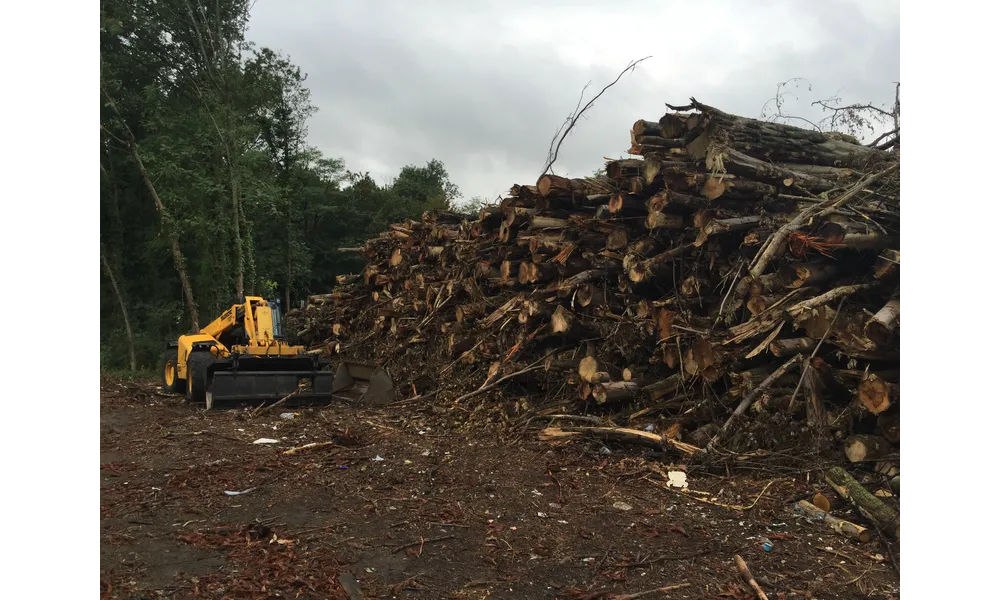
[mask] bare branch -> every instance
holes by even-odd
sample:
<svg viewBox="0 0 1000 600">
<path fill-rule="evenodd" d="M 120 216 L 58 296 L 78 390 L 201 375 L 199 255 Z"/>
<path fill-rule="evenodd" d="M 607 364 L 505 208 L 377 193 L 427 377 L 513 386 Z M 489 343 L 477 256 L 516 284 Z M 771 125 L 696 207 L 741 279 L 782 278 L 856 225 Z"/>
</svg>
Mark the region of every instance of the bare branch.
<svg viewBox="0 0 1000 600">
<path fill-rule="evenodd" d="M 840 107 L 828 104 L 833 100 L 825 100 L 815 101 L 811 103 L 814 106 L 819 106 L 823 108 L 834 112 L 851 111 L 870 111 L 878 113 L 886 117 L 893 117 L 894 113 L 875 106 L 871 104 L 856 104 Z"/>
<path fill-rule="evenodd" d="M 802 117 L 784 114 L 782 108 L 786 96 L 791 96 L 797 99 L 799 98 L 791 91 L 784 91 L 789 84 L 795 83 L 797 88 L 800 82 L 804 82 L 807 86 L 808 91 L 812 91 L 812 85 L 807 79 L 796 77 L 777 84 L 774 98 L 769 99 L 762 107 L 759 119 L 774 122 L 779 119 L 788 120 L 796 120 L 804 122 L 808 124 L 818 131 L 822 131 L 821 127 L 813 122 Z M 768 115 L 768 106 L 774 106 L 774 114 Z"/>
<path fill-rule="evenodd" d="M 872 142 L 866 145 L 869 147 L 875 147 L 879 145 L 885 138 L 895 135 L 899 134 L 899 130 L 900 129 L 896 128 L 881 135 Z M 891 140 L 890 144 L 891 146 L 893 142 Z"/>
<path fill-rule="evenodd" d="M 543 170 L 543 174 L 549 173 L 558 156 L 558 152 L 563 142 L 571 130 L 586 111 L 593 106 L 596 101 L 610 88 L 618 82 L 627 72 L 634 71 L 637 65 L 652 56 L 648 56 L 641 59 L 631 61 L 619 74 L 612 82 L 607 85 L 585 105 L 581 109 L 579 101 L 576 109 L 567 119 L 557 132 L 553 140 L 559 138 L 554 147 L 550 144 L 550 149 L 545 168 Z M 583 97 L 583 92 L 581 92 L 581 102 Z"/>
</svg>

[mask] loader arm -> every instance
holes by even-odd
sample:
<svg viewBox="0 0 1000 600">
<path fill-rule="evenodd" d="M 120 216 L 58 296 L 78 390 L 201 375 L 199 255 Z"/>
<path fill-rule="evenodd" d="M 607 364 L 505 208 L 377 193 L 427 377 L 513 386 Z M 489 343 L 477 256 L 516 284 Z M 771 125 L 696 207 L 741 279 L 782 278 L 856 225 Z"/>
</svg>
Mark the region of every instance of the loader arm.
<svg viewBox="0 0 1000 600">
<path fill-rule="evenodd" d="M 272 311 L 268 303 L 263 297 L 246 297 L 242 304 L 234 304 L 208 325 L 201 329 L 201 333 L 219 339 L 232 335 L 238 327 L 242 325 L 248 339 L 248 345 L 252 347 L 269 346 L 274 342 L 274 327 Z"/>
</svg>

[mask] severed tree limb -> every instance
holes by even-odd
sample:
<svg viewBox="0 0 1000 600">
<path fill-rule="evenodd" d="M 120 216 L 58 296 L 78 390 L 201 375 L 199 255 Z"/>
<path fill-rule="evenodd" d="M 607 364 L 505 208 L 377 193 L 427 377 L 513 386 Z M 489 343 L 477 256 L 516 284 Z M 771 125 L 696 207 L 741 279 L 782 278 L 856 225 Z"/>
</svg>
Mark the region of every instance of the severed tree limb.
<svg viewBox="0 0 1000 600">
<path fill-rule="evenodd" d="M 749 274 L 751 278 L 757 278 L 761 276 L 772 259 L 784 248 L 786 240 L 790 234 L 808 223 L 814 218 L 818 218 L 833 212 L 860 193 L 870 185 L 899 168 L 898 162 L 884 170 L 869 176 L 857 183 L 838 197 L 824 201 L 800 212 L 797 216 L 783 226 L 769 237 L 762 246 L 750 269 Z"/>
<path fill-rule="evenodd" d="M 844 536 L 858 541 L 862 543 L 869 543 L 872 539 L 872 534 L 868 529 L 845 520 L 836 517 L 818 507 L 806 500 L 800 500 L 797 505 L 806 515 L 822 519 L 830 528 Z"/>
<path fill-rule="evenodd" d="M 571 426 L 569 427 L 548 427 L 538 432 L 538 439 L 542 441 L 556 441 L 562 439 L 571 439 L 583 436 L 588 436 L 605 441 L 611 441 L 639 445 L 659 450 L 670 448 L 675 449 L 686 455 L 694 455 L 700 450 L 693 445 L 673 440 L 658 434 L 629 428 L 596 426 L 592 427 L 581 426 L 577 427 Z"/>
<path fill-rule="evenodd" d="M 735 555 L 734 558 L 739 573 L 744 580 L 757 596 L 758 600 L 768 600 L 767 596 L 763 590 L 756 581 L 750 571 L 748 566 L 744 560 L 740 555 Z"/>
<path fill-rule="evenodd" d="M 558 156 L 558 152 L 563 142 L 571 130 L 586 111 L 591 108 L 596 101 L 610 88 L 618 82 L 627 72 L 634 71 L 637 65 L 652 56 L 648 56 L 641 59 L 632 61 L 621 71 L 616 79 L 607 85 L 595 96 L 581 108 L 579 102 L 574 112 L 567 120 L 557 131 L 550 144 L 550 150 L 547 159 L 546 165 L 542 173 L 543 175 L 550 172 L 552 167 L 556 161 Z M 586 88 L 581 93 L 580 103 L 582 102 L 583 92 Z"/>
<path fill-rule="evenodd" d="M 826 481 L 841 497 L 848 501 L 867 519 L 881 530 L 899 540 L 900 534 L 900 520 L 899 515 L 896 511 L 870 492 L 841 467 L 834 467 L 827 470 L 825 474 Z"/>
<path fill-rule="evenodd" d="M 560 348 L 549 352 L 544 356 L 527 367 L 521 370 L 499 378 L 493 382 L 485 385 L 472 392 L 466 394 L 454 400 L 454 403 L 457 404 L 463 401 L 481 394 L 497 386 L 503 382 L 524 374 L 545 368 L 544 363 L 548 358 L 562 349 Z"/>
<path fill-rule="evenodd" d="M 823 336 L 813 350 L 808 360 L 803 362 L 800 379 L 794 390 L 788 405 L 788 412 L 794 412 L 795 406 L 795 401 L 798 393 L 806 378 L 807 374 L 811 368 L 810 360 L 814 358 L 834 327 L 841 310 L 843 303 L 847 297 L 841 299 L 833 318 Z"/>
<path fill-rule="evenodd" d="M 743 414 L 751 404 L 773 384 L 778 379 L 788 371 L 792 365 L 802 359 L 802 355 L 798 354 L 784 363 L 763 381 L 757 388 L 746 394 L 741 402 L 705 448 L 702 452 L 705 453 L 712 451 L 718 439 L 729 429 L 736 417 Z"/>
<path fill-rule="evenodd" d="M 331 441 L 325 442 L 314 442 L 292 448 L 282 452 L 283 455 L 294 455 L 304 451 L 332 446 L 336 445 L 336 443 Z"/>
</svg>

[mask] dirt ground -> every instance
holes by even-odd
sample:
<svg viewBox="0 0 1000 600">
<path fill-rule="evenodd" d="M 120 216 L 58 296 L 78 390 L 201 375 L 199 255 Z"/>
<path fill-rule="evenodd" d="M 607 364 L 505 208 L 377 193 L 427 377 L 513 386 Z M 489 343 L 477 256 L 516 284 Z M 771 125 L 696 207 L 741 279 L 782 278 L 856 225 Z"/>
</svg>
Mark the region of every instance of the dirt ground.
<svg viewBox="0 0 1000 600">
<path fill-rule="evenodd" d="M 770 599 L 817 598 L 899 598 L 898 545 L 859 544 L 795 513 L 788 507 L 814 490 L 808 471 L 724 476 L 696 470 L 688 473 L 689 492 L 667 488 L 661 472 L 673 470 L 667 458 L 649 457 L 643 450 L 578 441 L 555 446 L 537 441 L 533 432 L 502 436 L 456 422 L 453 414 L 411 405 L 366 409 L 340 405 L 274 410 L 252 418 L 248 407 L 209 412 L 176 396 L 162 394 L 155 382 L 129 382 L 101 377 L 101 598 L 414 598 L 533 598 L 556 599 L 664 598 L 755 599 L 735 568 L 734 555 L 741 555 Z M 328 443 L 289 455 L 282 452 L 313 442 Z M 841 515 L 859 522 L 861 518 L 842 510 Z M 670 591 L 652 592 L 666 586 L 682 586 Z"/>
</svg>

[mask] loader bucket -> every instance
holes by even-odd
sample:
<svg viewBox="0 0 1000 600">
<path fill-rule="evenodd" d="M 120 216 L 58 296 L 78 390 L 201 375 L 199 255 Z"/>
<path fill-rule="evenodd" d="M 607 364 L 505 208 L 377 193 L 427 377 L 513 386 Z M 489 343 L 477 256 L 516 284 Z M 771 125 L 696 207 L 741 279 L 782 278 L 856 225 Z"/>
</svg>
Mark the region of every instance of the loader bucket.
<svg viewBox="0 0 1000 600">
<path fill-rule="evenodd" d="M 213 370 L 205 397 L 206 405 L 213 406 L 223 403 L 238 402 L 268 402 L 280 400 L 295 391 L 294 403 L 322 401 L 329 401 L 333 392 L 333 372 L 325 370 L 318 370 L 310 359 L 297 358 L 256 358 L 240 360 L 238 368 Z M 219 360 L 220 365 L 232 366 Z"/>
<path fill-rule="evenodd" d="M 376 405 L 385 405 L 394 399 L 395 392 L 393 384 L 389 375 L 383 368 L 356 363 L 342 362 L 339 366 L 333 378 L 333 398 L 356 403 L 370 403 Z"/>
</svg>

